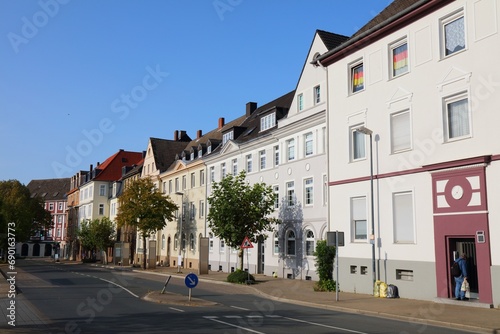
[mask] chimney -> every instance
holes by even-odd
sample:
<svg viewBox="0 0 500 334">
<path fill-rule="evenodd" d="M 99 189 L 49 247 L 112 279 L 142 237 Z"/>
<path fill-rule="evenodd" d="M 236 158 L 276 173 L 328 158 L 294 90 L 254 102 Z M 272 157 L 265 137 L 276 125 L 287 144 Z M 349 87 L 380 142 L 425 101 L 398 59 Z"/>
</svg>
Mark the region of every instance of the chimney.
<svg viewBox="0 0 500 334">
<path fill-rule="evenodd" d="M 88 171 L 92 172 L 93 168 L 93 166 L 94 165 L 90 164 L 90 170 Z"/>
<path fill-rule="evenodd" d="M 186 135 L 186 131 L 184 130 L 179 130 L 179 138 L 177 138 L 181 141 L 183 140 Z"/>
<path fill-rule="evenodd" d="M 197 130 L 197 139 L 200 139 L 202 136 L 202 130 Z"/>
<path fill-rule="evenodd" d="M 218 123 L 218 128 L 219 130 L 223 128 L 222 127 L 226 124 L 224 123 L 225 121 L 223 117 L 222 117 L 220 117 Z"/>
<path fill-rule="evenodd" d="M 248 102 L 246 105 L 246 115 L 247 117 L 251 115 L 257 108 L 257 103 L 255 102 Z"/>
<path fill-rule="evenodd" d="M 178 130 L 175 130 L 174 133 L 174 141 L 178 141 L 179 139 L 178 134 Z"/>
</svg>

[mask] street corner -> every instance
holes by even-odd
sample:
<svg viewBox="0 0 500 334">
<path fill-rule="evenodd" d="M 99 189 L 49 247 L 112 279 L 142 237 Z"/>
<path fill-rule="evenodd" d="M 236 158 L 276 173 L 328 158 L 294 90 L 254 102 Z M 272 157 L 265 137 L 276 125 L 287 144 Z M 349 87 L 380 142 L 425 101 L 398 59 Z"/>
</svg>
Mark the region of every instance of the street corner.
<svg viewBox="0 0 500 334">
<path fill-rule="evenodd" d="M 142 298 L 146 301 L 169 305 L 186 306 L 197 307 L 214 306 L 218 303 L 192 297 L 190 301 L 188 296 L 177 294 L 167 292 L 163 294 L 157 291 L 152 291 L 147 294 Z"/>
</svg>

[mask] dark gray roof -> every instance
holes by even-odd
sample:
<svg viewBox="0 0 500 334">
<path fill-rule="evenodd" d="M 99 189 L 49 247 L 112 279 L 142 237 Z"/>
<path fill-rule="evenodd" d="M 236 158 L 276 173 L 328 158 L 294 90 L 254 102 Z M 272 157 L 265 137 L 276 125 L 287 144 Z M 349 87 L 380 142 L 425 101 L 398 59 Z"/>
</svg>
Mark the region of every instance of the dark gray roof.
<svg viewBox="0 0 500 334">
<path fill-rule="evenodd" d="M 179 141 L 169 140 L 157 138 L 150 138 L 151 145 L 155 161 L 156 167 L 160 172 L 160 173 L 166 171 L 171 164 L 175 161 L 176 154 L 182 151 L 187 145 L 191 138 L 186 137 L 185 141 Z"/>
<path fill-rule="evenodd" d="M 340 45 L 348 39 L 350 38 L 347 36 L 337 34 L 318 29 L 316 32 L 322 40 L 328 50 L 334 49 L 336 47 Z"/>
<path fill-rule="evenodd" d="M 46 201 L 66 200 L 66 193 L 70 191 L 70 178 L 60 178 L 58 179 L 50 179 L 34 180 L 30 181 L 27 187 L 31 193 L 31 197 L 39 197 Z"/>
</svg>

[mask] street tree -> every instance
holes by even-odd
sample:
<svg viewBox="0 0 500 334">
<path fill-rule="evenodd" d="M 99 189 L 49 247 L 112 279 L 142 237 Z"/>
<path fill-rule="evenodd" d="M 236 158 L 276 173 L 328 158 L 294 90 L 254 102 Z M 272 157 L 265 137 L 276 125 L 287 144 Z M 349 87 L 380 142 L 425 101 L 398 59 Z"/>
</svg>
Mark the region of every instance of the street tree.
<svg viewBox="0 0 500 334">
<path fill-rule="evenodd" d="M 0 247 L 5 250 L 7 249 L 8 227 L 12 227 L 15 235 L 16 242 L 23 242 L 28 240 L 38 232 L 48 230 L 52 228 L 53 224 L 50 213 L 44 207 L 44 200 L 37 196 L 32 198 L 28 188 L 16 180 L 10 180 L 6 181 L 0 181 Z"/>
<path fill-rule="evenodd" d="M 228 175 L 219 182 L 212 183 L 212 193 L 208 199 L 210 209 L 207 218 L 209 226 L 214 234 L 225 242 L 229 246 L 240 250 L 239 254 L 240 260 L 240 270 L 243 270 L 243 252 L 241 248 L 242 243 L 247 236 L 251 242 L 264 241 L 267 237 L 267 232 L 274 232 L 275 225 L 280 223 L 279 219 L 269 216 L 274 210 L 274 204 L 276 199 L 276 195 L 271 186 L 268 186 L 264 183 L 257 183 L 250 185 L 246 178 L 246 172 L 242 171 L 236 176 Z"/>
<path fill-rule="evenodd" d="M 87 220 L 82 222 L 78 232 L 78 236 L 83 247 L 92 252 L 92 259 L 95 260 L 95 255 L 97 251 L 101 252 L 103 261 L 103 263 L 107 263 L 106 249 L 114 244 L 115 236 L 115 231 L 114 224 L 106 216 L 101 219 Z"/>
<path fill-rule="evenodd" d="M 175 218 L 174 214 L 179 207 L 171 200 L 169 196 L 164 197 L 149 178 L 142 178 L 134 181 L 128 185 L 119 199 L 119 207 L 116 222 L 119 227 L 126 225 L 135 227 L 142 237 L 144 250 L 143 269 L 146 269 L 146 238 L 157 231 L 163 229 L 167 223 Z"/>
</svg>

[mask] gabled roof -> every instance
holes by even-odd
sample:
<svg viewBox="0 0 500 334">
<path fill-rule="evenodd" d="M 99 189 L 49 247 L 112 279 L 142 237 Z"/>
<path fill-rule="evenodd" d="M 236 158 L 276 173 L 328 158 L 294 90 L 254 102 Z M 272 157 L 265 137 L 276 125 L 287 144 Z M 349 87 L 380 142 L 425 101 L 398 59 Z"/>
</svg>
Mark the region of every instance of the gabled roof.
<svg viewBox="0 0 500 334">
<path fill-rule="evenodd" d="M 183 151 L 191 138 L 187 137 L 189 140 L 178 141 L 155 138 L 150 138 L 151 147 L 154 157 L 156 168 L 161 173 L 168 169 L 168 168 L 175 160 L 176 154 Z"/>
<path fill-rule="evenodd" d="M 58 179 L 50 179 L 34 180 L 30 181 L 27 187 L 31 193 L 31 197 L 39 197 L 46 201 L 66 200 L 66 194 L 70 189 L 70 178 L 60 178 Z"/>
<path fill-rule="evenodd" d="M 328 50 L 335 49 L 333 48 L 337 47 L 350 38 L 347 36 L 337 34 L 318 29 L 316 32 L 323 42 Z"/>
<path fill-rule="evenodd" d="M 94 169 L 97 171 L 95 177 L 91 178 L 92 181 L 116 181 L 122 178 L 122 167 L 135 165 L 142 160 L 143 156 L 143 152 L 134 152 L 121 150 L 116 153 L 107 159 L 101 164 Z"/>
</svg>

